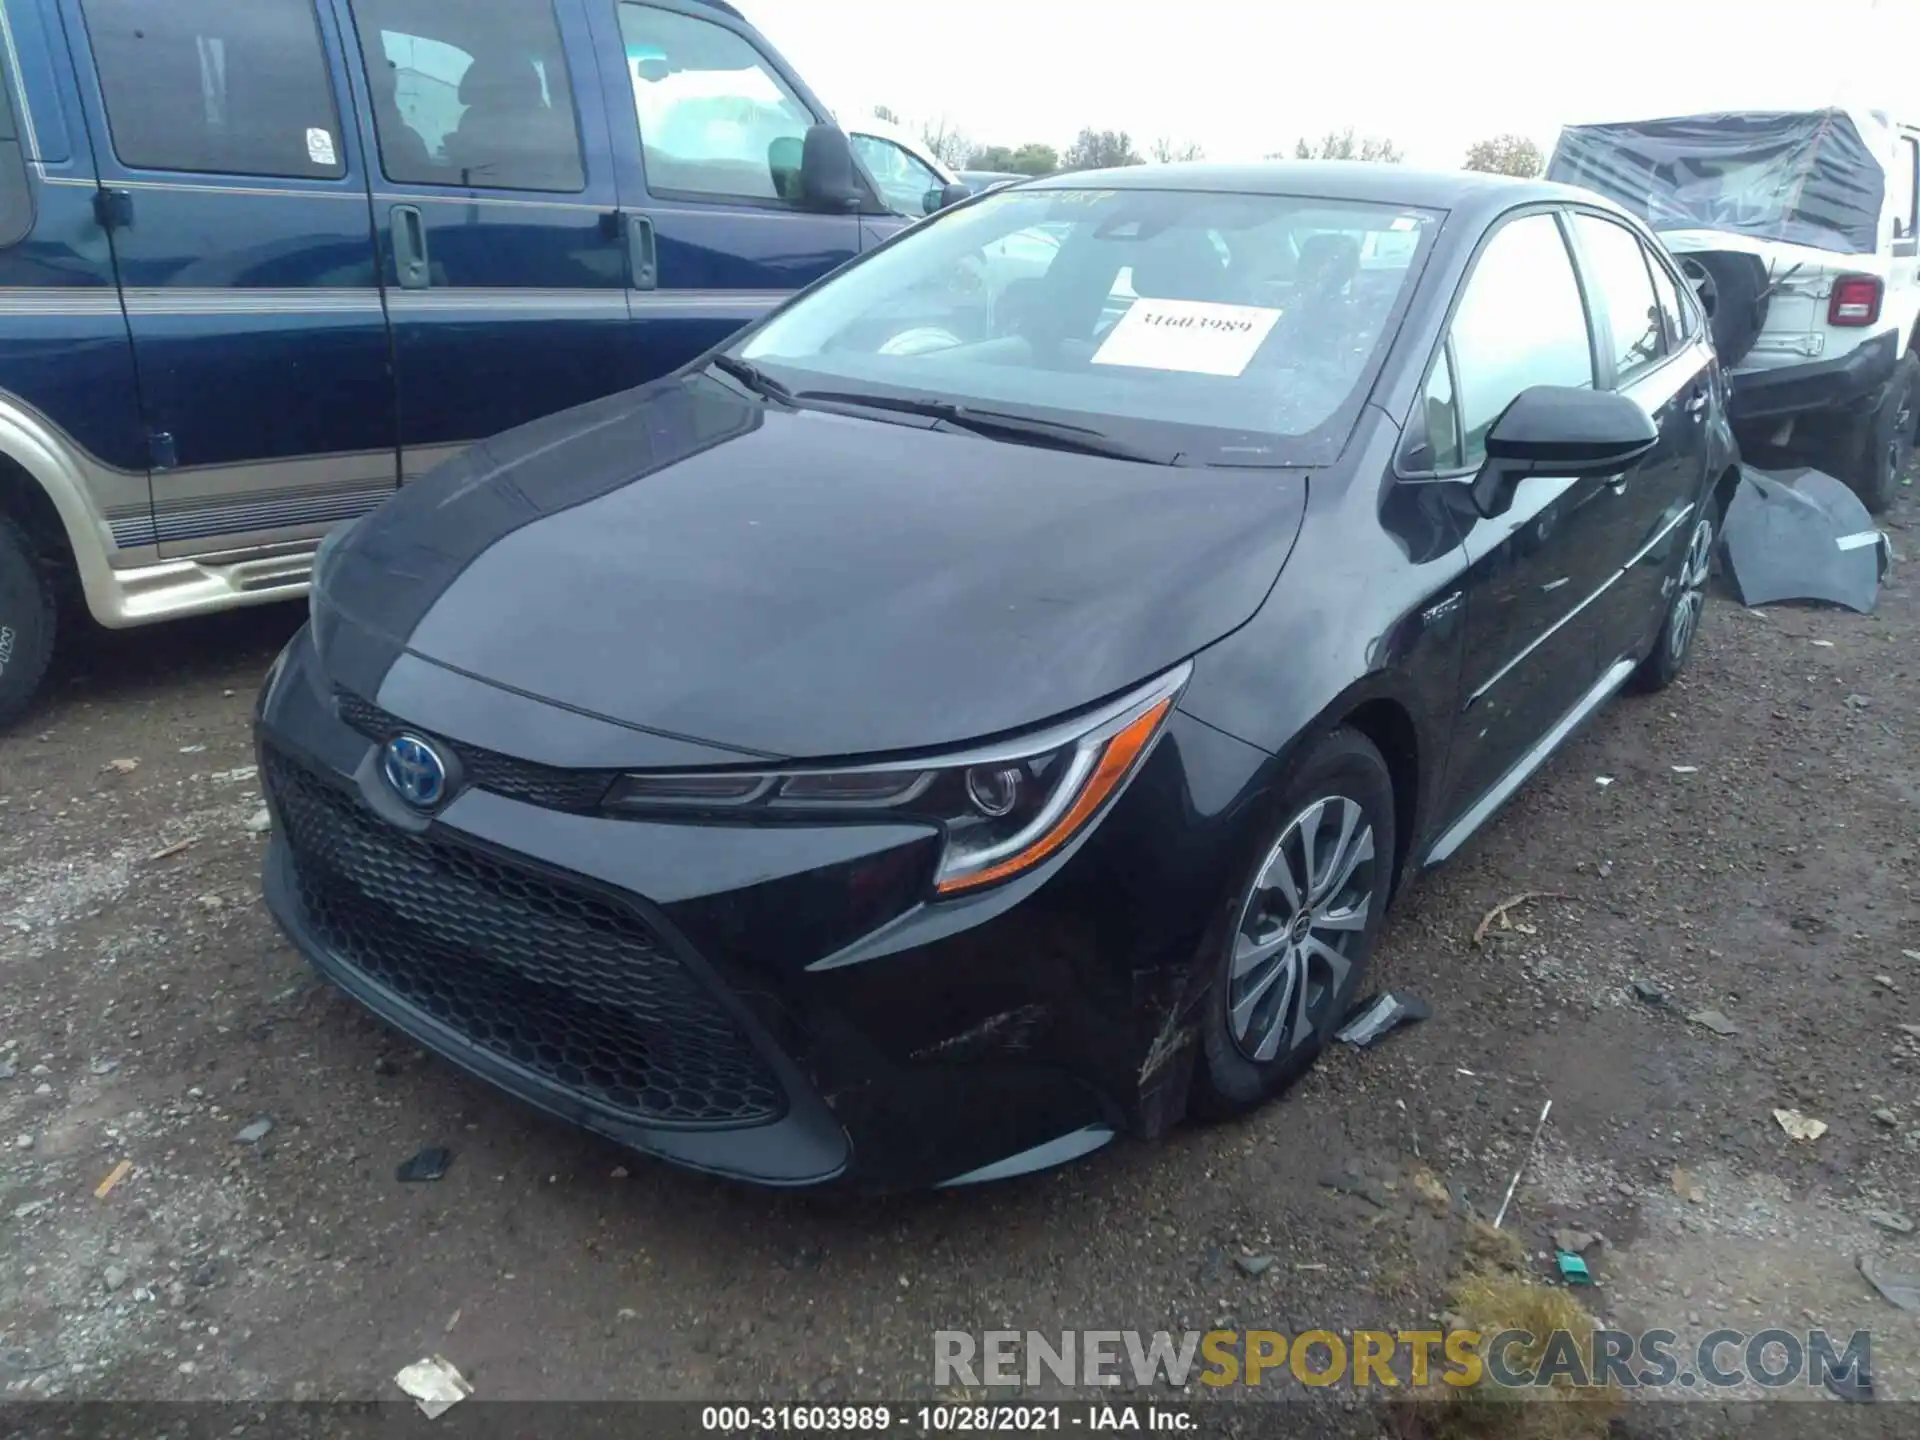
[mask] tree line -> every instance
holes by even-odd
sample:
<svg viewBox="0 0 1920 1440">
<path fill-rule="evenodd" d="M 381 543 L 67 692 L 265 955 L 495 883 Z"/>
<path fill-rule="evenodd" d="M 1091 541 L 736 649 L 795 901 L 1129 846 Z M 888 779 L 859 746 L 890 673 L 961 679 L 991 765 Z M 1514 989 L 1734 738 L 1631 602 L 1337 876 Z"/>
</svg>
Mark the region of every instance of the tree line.
<svg viewBox="0 0 1920 1440">
<path fill-rule="evenodd" d="M 1083 128 L 1063 152 L 1047 142 L 1031 142 L 1015 145 L 977 143 L 945 117 L 921 125 L 921 141 L 951 169 L 990 171 L 1037 176 L 1077 171 L 1205 159 L 1202 146 L 1165 137 L 1151 141 L 1143 155 L 1127 130 Z M 1350 127 L 1312 139 L 1301 137 L 1290 150 L 1269 151 L 1265 159 L 1352 160 L 1380 163 L 1402 163 L 1405 153 L 1388 137 L 1360 134 Z M 1463 156 L 1462 169 L 1531 178 L 1544 173 L 1546 158 L 1532 140 L 1517 134 L 1503 134 L 1475 142 Z M 876 106 L 874 116 L 898 127 L 903 124 L 898 114 L 887 106 Z"/>
</svg>

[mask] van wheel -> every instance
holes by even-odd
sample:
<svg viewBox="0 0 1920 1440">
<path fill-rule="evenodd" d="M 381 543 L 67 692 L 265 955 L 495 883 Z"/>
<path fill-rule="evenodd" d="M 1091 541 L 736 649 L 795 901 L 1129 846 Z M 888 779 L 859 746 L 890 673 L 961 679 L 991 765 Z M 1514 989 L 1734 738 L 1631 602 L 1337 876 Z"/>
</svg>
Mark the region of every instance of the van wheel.
<svg viewBox="0 0 1920 1440">
<path fill-rule="evenodd" d="M 24 713 L 38 691 L 52 656 L 56 632 L 57 606 L 52 581 L 22 530 L 8 517 L 0 513 L 0 730 Z"/>
<path fill-rule="evenodd" d="M 1841 463 L 1838 474 L 1859 497 L 1871 514 L 1881 514 L 1892 504 L 1915 454 L 1916 432 L 1920 427 L 1920 358 L 1910 352 L 1902 356 L 1880 404 L 1854 431 L 1852 447 Z"/>
<path fill-rule="evenodd" d="M 1359 990 L 1392 893 L 1395 855 L 1395 813 L 1391 775 L 1376 746 L 1354 730 L 1340 729 L 1322 739 L 1302 758 L 1240 864 L 1199 960 L 1214 977 L 1201 1021 L 1201 1056 L 1190 1105 L 1197 1115 L 1219 1117 L 1248 1110 L 1283 1091 L 1304 1075 L 1348 1013 Z"/>
</svg>

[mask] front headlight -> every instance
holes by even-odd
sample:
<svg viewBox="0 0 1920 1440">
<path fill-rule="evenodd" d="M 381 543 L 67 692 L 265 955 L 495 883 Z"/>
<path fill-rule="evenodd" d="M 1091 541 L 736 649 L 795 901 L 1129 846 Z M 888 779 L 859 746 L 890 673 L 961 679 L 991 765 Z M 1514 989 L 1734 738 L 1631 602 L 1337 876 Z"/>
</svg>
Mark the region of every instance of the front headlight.
<svg viewBox="0 0 1920 1440">
<path fill-rule="evenodd" d="M 625 775 L 606 800 L 607 808 L 630 813 L 790 816 L 919 820 L 940 826 L 946 840 L 934 883 L 939 894 L 949 895 L 1006 880 L 1037 865 L 1072 840 L 1131 779 L 1157 739 L 1192 668 L 1184 665 L 1095 712 L 1034 735 L 949 756 L 835 770 L 793 770 L 776 773 L 720 771 Z"/>
</svg>

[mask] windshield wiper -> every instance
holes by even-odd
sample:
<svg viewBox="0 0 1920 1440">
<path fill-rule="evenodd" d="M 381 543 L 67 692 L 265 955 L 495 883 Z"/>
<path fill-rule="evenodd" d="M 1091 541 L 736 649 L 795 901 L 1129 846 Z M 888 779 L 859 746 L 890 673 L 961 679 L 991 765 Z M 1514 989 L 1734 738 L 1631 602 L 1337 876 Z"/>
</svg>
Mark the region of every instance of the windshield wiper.
<svg viewBox="0 0 1920 1440">
<path fill-rule="evenodd" d="M 790 389 L 750 362 L 724 353 L 714 356 L 709 363 L 711 368 L 718 369 L 756 394 L 783 404 L 793 404 L 794 396 Z"/>
<path fill-rule="evenodd" d="M 1053 448 L 1148 464 L 1173 465 L 1179 460 L 1179 454 L 1147 450 L 1088 427 L 1039 417 L 978 408 L 947 401 L 915 399 L 863 393 L 806 390 L 798 393 L 795 400 L 849 405 L 926 416 L 948 427 L 985 436 L 1039 444 Z"/>
</svg>

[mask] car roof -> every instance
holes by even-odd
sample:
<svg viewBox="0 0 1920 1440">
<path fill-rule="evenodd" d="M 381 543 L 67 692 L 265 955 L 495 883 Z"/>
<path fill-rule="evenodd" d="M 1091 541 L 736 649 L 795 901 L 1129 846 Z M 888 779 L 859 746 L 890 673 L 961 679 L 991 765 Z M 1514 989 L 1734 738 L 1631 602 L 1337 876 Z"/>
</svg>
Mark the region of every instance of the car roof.
<svg viewBox="0 0 1920 1440">
<path fill-rule="evenodd" d="M 1589 191 L 1555 183 L 1474 172 L 1425 170 L 1397 164 L 1319 160 L 1229 164 L 1203 162 L 1137 166 L 1063 174 L 1037 179 L 1023 189 L 1086 188 L 1242 193 L 1384 203 L 1444 211 L 1479 209 L 1505 210 L 1519 203 L 1578 201 L 1614 209 Z"/>
</svg>

